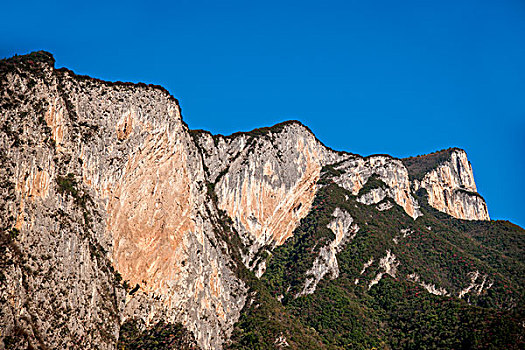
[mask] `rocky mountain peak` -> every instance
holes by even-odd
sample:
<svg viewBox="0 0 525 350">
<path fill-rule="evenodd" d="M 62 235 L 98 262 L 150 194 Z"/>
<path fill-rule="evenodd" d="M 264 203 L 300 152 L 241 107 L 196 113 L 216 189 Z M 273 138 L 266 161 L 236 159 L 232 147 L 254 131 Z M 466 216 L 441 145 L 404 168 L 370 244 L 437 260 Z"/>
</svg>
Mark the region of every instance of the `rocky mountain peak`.
<svg viewBox="0 0 525 350">
<path fill-rule="evenodd" d="M 340 264 L 338 256 L 355 247 L 353 239 L 360 242 L 372 232 L 371 227 L 382 227 L 381 235 L 391 235 L 385 221 L 400 227 L 387 242 L 379 244 L 380 254 L 355 257 L 369 261 L 351 285 L 360 286 L 373 262 L 378 262 L 374 275 L 366 285 L 374 289 L 385 276 L 396 278 L 406 272 L 400 264 L 402 253 L 393 250 L 421 232 L 432 232 L 421 223 L 435 220 L 424 203 L 455 218 L 490 222 L 486 204 L 478 193 L 466 151 L 456 148 L 400 160 L 387 155 L 362 156 L 333 150 L 322 144 L 308 128 L 296 120 L 225 136 L 188 128 L 182 119 L 179 102 L 164 89 L 154 85 L 109 82 L 78 75 L 68 69 L 55 69 L 52 55 L 43 51 L 0 61 L 0 216 L 2 249 L 0 284 L 0 321 L 6 328 L 0 335 L 21 333 L 18 347 L 66 348 L 71 347 L 115 349 L 121 325 L 136 321 L 144 330 L 163 322 L 180 323 L 203 349 L 221 349 L 229 341 L 242 314 L 260 295 L 270 299 L 262 286 L 268 265 L 273 263 L 272 284 L 290 272 L 276 265 L 273 254 L 321 254 L 298 267 L 308 279 L 290 286 L 295 298 L 314 295 L 324 280 L 353 275 L 346 262 Z M 277 309 L 283 307 L 278 299 L 271 299 Z M 286 293 L 288 288 L 273 285 L 274 289 Z M 274 337 L 288 344 L 284 334 Z"/>
<path fill-rule="evenodd" d="M 490 220 L 486 204 L 483 198 L 478 194 L 471 165 L 464 150 L 457 148 L 451 148 L 440 151 L 426 155 L 402 159 L 406 166 L 413 181 L 413 188 L 415 192 L 421 189 L 425 190 L 428 196 L 428 201 L 431 206 L 456 218 L 472 220 Z"/>
</svg>

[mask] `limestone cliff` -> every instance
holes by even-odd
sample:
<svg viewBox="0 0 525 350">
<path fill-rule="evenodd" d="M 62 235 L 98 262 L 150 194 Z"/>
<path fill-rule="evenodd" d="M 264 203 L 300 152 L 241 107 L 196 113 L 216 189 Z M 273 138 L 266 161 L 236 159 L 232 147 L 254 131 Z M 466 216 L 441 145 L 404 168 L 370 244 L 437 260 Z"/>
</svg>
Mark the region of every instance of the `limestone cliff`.
<svg viewBox="0 0 525 350">
<path fill-rule="evenodd" d="M 202 158 L 181 118 L 178 102 L 160 87 L 103 82 L 53 68 L 53 58 L 43 52 L 30 56 L 3 62 L 2 83 L 2 179 L 4 186 L 2 198 L 2 231 L 20 232 L 5 248 L 2 271 L 5 280 L 1 288 L 3 334 L 20 333 L 19 344 L 36 344 L 50 348 L 71 347 L 73 343 L 83 348 L 114 348 L 120 324 L 130 318 L 139 319 L 147 325 L 157 321 L 180 322 L 193 332 L 203 348 L 219 348 L 229 333 L 244 303 L 244 286 L 227 265 L 234 264 L 217 235 L 215 225 L 210 218 L 216 210 L 209 203 Z M 119 282 L 121 277 L 129 287 L 127 294 Z"/>
<path fill-rule="evenodd" d="M 410 184 L 408 172 L 402 162 L 389 156 L 379 155 L 375 155 L 364 158 L 359 156 L 353 155 L 344 161 L 334 165 L 334 167 L 340 174 L 335 180 L 339 185 L 357 195 L 373 174 L 386 184 L 387 189 L 372 194 L 372 198 L 362 197 L 360 199 L 368 204 L 375 204 L 387 196 L 393 199 L 399 205 L 403 208 L 408 215 L 415 219 L 421 215 L 417 201 L 411 194 Z M 378 197 L 374 199 L 374 194 Z"/>
<path fill-rule="evenodd" d="M 429 155 L 405 159 L 404 162 L 414 175 L 412 186 L 414 191 L 421 189 L 426 190 L 428 197 L 428 201 L 431 206 L 456 218 L 471 220 L 490 220 L 487 207 L 485 201 L 477 192 L 476 186 L 471 165 L 464 150 L 455 148 L 438 152 Z"/>
<path fill-rule="evenodd" d="M 198 133 L 197 142 L 203 151 L 204 161 L 216 194 L 220 210 L 224 210 L 233 221 L 235 227 L 247 249 L 243 254 L 244 263 L 252 269 L 258 266 L 259 276 L 264 270 L 264 265 L 257 266 L 264 261 L 258 259 L 257 255 L 262 247 L 272 248 L 281 244 L 290 237 L 300 221 L 309 211 L 316 192 L 316 188 L 322 166 L 343 157 L 321 144 L 309 130 L 300 123 L 291 121 L 268 128 L 258 129 L 248 133 L 239 133 L 226 137 L 220 135 L 214 136 L 204 132 Z"/>
<path fill-rule="evenodd" d="M 312 210 L 312 204 L 322 184 L 319 177 L 323 168 L 333 173 L 333 181 L 357 198 L 357 202 L 385 211 L 399 204 L 403 218 L 412 222 L 422 215 L 415 191 L 426 189 L 430 205 L 457 218 L 489 220 L 486 203 L 477 193 L 472 171 L 464 151 L 455 149 L 438 161 L 433 157 L 400 160 L 382 154 L 366 157 L 332 150 L 322 144 L 307 127 L 295 121 L 227 136 L 189 130 L 182 120 L 178 102 L 161 87 L 142 84 L 111 83 L 76 75 L 67 69 L 55 69 L 52 55 L 42 52 L 1 61 L 0 66 L 0 272 L 0 350 L 7 342 L 14 348 L 52 348 L 115 349 L 121 324 L 134 319 L 146 328 L 159 322 L 181 323 L 204 349 L 222 349 L 248 300 L 248 287 L 238 270 L 244 264 L 259 278 L 264 275 L 268 256 L 291 237 L 300 223 Z M 335 280 L 339 275 L 337 255 L 359 230 L 350 213 L 337 208 L 328 227 L 336 238 L 323 248 L 307 274 L 301 295 L 313 293 L 325 275 Z M 396 274 L 396 257 L 386 250 L 386 257 L 376 259 L 380 264 L 379 277 Z M 225 217 L 231 219 L 231 232 L 224 233 Z M 233 247 L 229 235 L 236 235 L 240 243 Z"/>
</svg>

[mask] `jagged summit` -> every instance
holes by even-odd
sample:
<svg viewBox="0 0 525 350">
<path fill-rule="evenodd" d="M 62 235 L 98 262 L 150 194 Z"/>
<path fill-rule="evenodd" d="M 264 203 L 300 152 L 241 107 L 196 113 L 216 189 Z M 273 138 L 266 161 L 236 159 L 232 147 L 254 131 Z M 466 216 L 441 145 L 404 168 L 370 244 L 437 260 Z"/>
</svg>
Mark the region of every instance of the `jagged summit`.
<svg viewBox="0 0 525 350">
<path fill-rule="evenodd" d="M 436 167 L 442 162 L 454 151 L 466 152 L 459 148 L 454 147 L 430 153 L 402 159 L 409 170 L 410 176 L 414 178 L 418 178 L 429 171 Z M 286 126 L 292 125 L 299 126 L 312 135 L 321 143 L 310 128 L 302 122 L 298 120 L 287 120 L 268 127 L 261 127 L 248 131 L 243 131 L 235 132 L 229 135 L 213 134 L 210 131 L 202 129 L 191 129 L 192 132 L 209 134 L 216 137 L 227 138 L 234 138 L 245 135 L 248 136 L 262 136 L 283 131 Z M 44 50 L 32 52 L 28 54 L 14 56 L 9 58 L 5 58 L 0 61 L 0 66 L 5 65 L 12 66 L 20 63 L 27 64 L 45 63 L 54 69 L 55 59 L 52 53 Z M 65 73 L 78 80 L 89 80 L 111 86 L 112 85 L 132 86 L 158 89 L 166 93 L 170 98 L 176 102 L 180 111 L 180 105 L 178 100 L 166 89 L 162 85 L 116 81 L 109 81 L 95 78 L 85 75 L 80 75 L 67 68 L 60 68 L 55 70 Z M 375 154 L 366 157 L 384 156 L 394 159 L 398 159 L 388 154 Z M 346 151 L 337 151 L 338 153 L 353 154 Z M 1 73 L 6 74 L 7 71 L 2 70 Z M 23 65 L 22 69 L 28 67 Z M 328 148 L 324 143 L 324 147 Z"/>
</svg>

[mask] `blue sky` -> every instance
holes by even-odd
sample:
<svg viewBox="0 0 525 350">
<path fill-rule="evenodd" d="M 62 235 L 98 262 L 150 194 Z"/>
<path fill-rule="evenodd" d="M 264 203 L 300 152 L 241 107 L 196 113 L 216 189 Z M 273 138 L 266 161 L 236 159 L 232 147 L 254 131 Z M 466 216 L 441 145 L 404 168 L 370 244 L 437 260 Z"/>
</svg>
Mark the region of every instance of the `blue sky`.
<svg viewBox="0 0 525 350">
<path fill-rule="evenodd" d="M 491 217 L 525 225 L 525 67 L 525 4 L 522 0 L 358 1 L 137 1 L 115 2 L 5 1 L 0 15 L 0 57 L 43 49 L 54 53 L 58 65 L 102 79 L 161 84 L 180 100 L 184 118 L 191 128 L 201 128 L 224 134 L 266 126 L 290 119 L 298 119 L 311 128 L 321 141 L 333 148 L 361 154 L 386 153 L 399 157 L 422 154 L 454 146 L 466 149 L 473 167 L 479 192 L 486 198 Z"/>
</svg>

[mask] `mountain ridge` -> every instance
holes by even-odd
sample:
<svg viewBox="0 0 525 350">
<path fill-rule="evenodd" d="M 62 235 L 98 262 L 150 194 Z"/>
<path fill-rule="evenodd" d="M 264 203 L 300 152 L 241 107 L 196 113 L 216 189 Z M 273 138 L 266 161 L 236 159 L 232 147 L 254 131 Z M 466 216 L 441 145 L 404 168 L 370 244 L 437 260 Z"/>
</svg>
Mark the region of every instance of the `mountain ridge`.
<svg viewBox="0 0 525 350">
<path fill-rule="evenodd" d="M 11 346 L 109 348 L 165 333 L 183 337 L 185 344 L 207 349 L 234 348 L 301 346 L 336 348 L 346 343 L 387 347 L 406 341 L 393 324 L 381 331 L 381 338 L 327 334 L 317 313 L 308 321 L 297 310 L 306 311 L 300 303 L 316 298 L 337 285 L 340 296 L 355 306 L 348 318 L 339 320 L 363 329 L 388 320 L 371 310 L 364 325 L 356 325 L 352 312 L 369 308 L 363 298 L 376 298 L 379 288 L 399 290 L 416 284 L 432 295 L 452 293 L 459 306 L 463 295 L 488 309 L 516 310 L 516 300 L 504 295 L 507 284 L 517 299 L 523 289 L 518 273 L 524 269 L 519 258 L 522 229 L 490 221 L 484 200 L 477 194 L 472 170 L 464 151 L 454 148 L 443 162 L 434 162 L 421 179 L 411 176 L 405 160 L 385 155 L 361 156 L 328 148 L 301 122 L 291 121 L 225 136 L 189 129 L 182 117 L 178 101 L 166 90 L 150 84 L 110 83 L 54 68 L 52 55 L 43 52 L 0 61 L 1 106 L 0 155 L 5 167 L 0 171 L 3 255 L 1 259 L 0 318 L 6 327 L 2 344 Z M 452 253 L 442 262 L 438 257 L 451 250 L 467 252 L 469 263 L 458 269 L 449 266 Z M 245 326 L 253 323 L 252 316 L 272 329 L 265 335 Z M 442 268 L 432 275 L 422 269 L 429 261 Z M 505 239 L 497 245 L 492 235 L 505 231 Z M 402 246 L 404 240 L 418 248 L 413 251 Z M 282 274 L 284 266 L 302 273 Z M 163 324 L 181 324 L 187 332 Z M 367 262 L 373 260 L 360 274 L 358 266 Z M 478 339 L 460 336 L 479 345 Z M 509 256 L 496 254 L 509 251 Z"/>
</svg>

